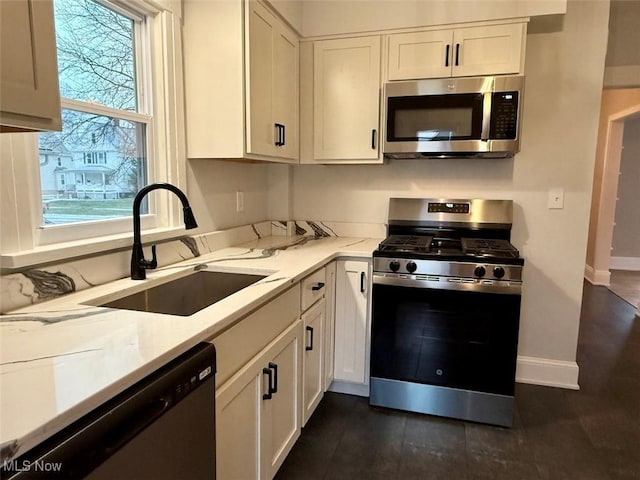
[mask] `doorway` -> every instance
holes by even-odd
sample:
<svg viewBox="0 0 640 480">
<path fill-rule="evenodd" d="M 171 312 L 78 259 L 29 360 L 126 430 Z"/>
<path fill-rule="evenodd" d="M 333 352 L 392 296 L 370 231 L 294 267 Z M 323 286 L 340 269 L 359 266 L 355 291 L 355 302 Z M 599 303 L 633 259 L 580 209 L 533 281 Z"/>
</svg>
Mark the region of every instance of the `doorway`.
<svg viewBox="0 0 640 480">
<path fill-rule="evenodd" d="M 633 137 L 635 129 L 640 130 L 640 89 L 604 90 L 603 95 L 594 177 L 594 181 L 585 276 L 592 284 L 608 286 L 616 293 L 614 289 L 620 286 L 619 292 L 637 288 L 640 297 L 640 280 L 634 287 L 636 276 L 617 272 L 640 270 L 640 251 L 634 252 L 630 247 L 634 242 L 625 231 L 639 227 L 638 209 L 632 206 L 638 204 L 637 187 L 630 189 L 628 183 L 636 182 L 640 168 L 640 155 L 632 150 L 640 150 L 640 144 Z M 626 138 L 633 143 L 625 152 L 624 163 L 623 158 L 624 133 L 626 129 L 630 130 Z M 620 181 L 623 166 L 630 176 Z M 618 201 L 618 196 L 625 194 L 624 204 Z M 619 226 L 624 228 L 615 228 L 617 219 L 621 222 Z M 614 242 L 614 233 L 617 229 L 617 235 Z M 640 246 L 636 245 L 635 249 L 640 250 Z"/>
<path fill-rule="evenodd" d="M 617 198 L 611 252 L 610 270 L 611 274 L 609 289 L 629 303 L 637 308 L 640 300 L 640 210 L 638 206 L 640 202 L 640 116 L 625 119 L 617 194 Z"/>
</svg>

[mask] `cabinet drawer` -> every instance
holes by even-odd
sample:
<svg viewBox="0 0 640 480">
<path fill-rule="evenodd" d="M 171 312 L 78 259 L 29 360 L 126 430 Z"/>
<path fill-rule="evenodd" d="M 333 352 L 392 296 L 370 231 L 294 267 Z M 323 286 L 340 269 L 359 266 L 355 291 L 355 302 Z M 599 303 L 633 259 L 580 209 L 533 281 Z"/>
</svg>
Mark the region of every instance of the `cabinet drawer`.
<svg viewBox="0 0 640 480">
<path fill-rule="evenodd" d="M 228 330 L 211 340 L 216 347 L 217 359 L 216 385 L 221 385 L 282 332 L 299 316 L 300 308 L 300 288 L 297 284 L 255 312 L 240 321 Z"/>
<path fill-rule="evenodd" d="M 302 311 L 305 311 L 319 299 L 323 296 L 326 290 L 325 283 L 326 285 L 326 269 L 323 267 L 301 281 L 301 303 Z"/>
</svg>

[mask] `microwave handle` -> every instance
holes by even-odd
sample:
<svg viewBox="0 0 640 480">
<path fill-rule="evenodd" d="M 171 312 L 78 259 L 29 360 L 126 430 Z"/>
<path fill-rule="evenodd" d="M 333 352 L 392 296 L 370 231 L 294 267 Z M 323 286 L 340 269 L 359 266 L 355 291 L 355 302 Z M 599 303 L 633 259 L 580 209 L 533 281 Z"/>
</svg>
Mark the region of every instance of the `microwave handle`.
<svg viewBox="0 0 640 480">
<path fill-rule="evenodd" d="M 491 110 L 492 106 L 492 91 L 484 92 L 483 105 L 483 115 L 482 122 L 481 141 L 487 142 L 489 140 L 490 136 Z"/>
</svg>

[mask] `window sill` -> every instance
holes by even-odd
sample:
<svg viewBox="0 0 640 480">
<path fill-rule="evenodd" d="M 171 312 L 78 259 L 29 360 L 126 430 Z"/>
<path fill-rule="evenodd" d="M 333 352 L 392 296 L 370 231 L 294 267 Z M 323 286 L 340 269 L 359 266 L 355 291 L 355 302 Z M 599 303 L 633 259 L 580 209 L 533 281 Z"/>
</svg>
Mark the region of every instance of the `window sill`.
<svg viewBox="0 0 640 480">
<path fill-rule="evenodd" d="M 31 267 L 62 261 L 66 261 L 74 258 L 106 253 L 111 251 L 128 249 L 132 247 L 133 239 L 132 232 L 124 233 L 77 241 L 61 243 L 43 246 L 31 250 L 13 253 L 6 253 L 0 254 L 0 267 L 3 273 L 9 273 Z M 172 227 L 170 228 L 157 228 L 142 232 L 142 239 L 143 243 L 155 242 L 177 238 L 187 235 L 185 227 Z"/>
</svg>

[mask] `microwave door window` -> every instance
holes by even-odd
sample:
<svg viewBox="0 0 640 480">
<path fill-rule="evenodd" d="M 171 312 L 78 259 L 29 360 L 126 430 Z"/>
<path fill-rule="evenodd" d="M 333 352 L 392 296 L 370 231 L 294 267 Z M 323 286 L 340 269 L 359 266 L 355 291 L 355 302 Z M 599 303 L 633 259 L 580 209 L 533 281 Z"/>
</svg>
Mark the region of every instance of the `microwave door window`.
<svg viewBox="0 0 640 480">
<path fill-rule="evenodd" d="M 413 139 L 417 141 L 437 141 L 472 138 L 472 110 L 468 108 L 444 108 L 440 109 L 418 110 L 396 110 L 395 125 L 396 138 Z"/>
<path fill-rule="evenodd" d="M 388 141 L 440 141 L 480 139 L 482 128 L 482 95 L 470 94 L 452 95 L 405 97 L 389 97 L 389 107 Z"/>
</svg>

